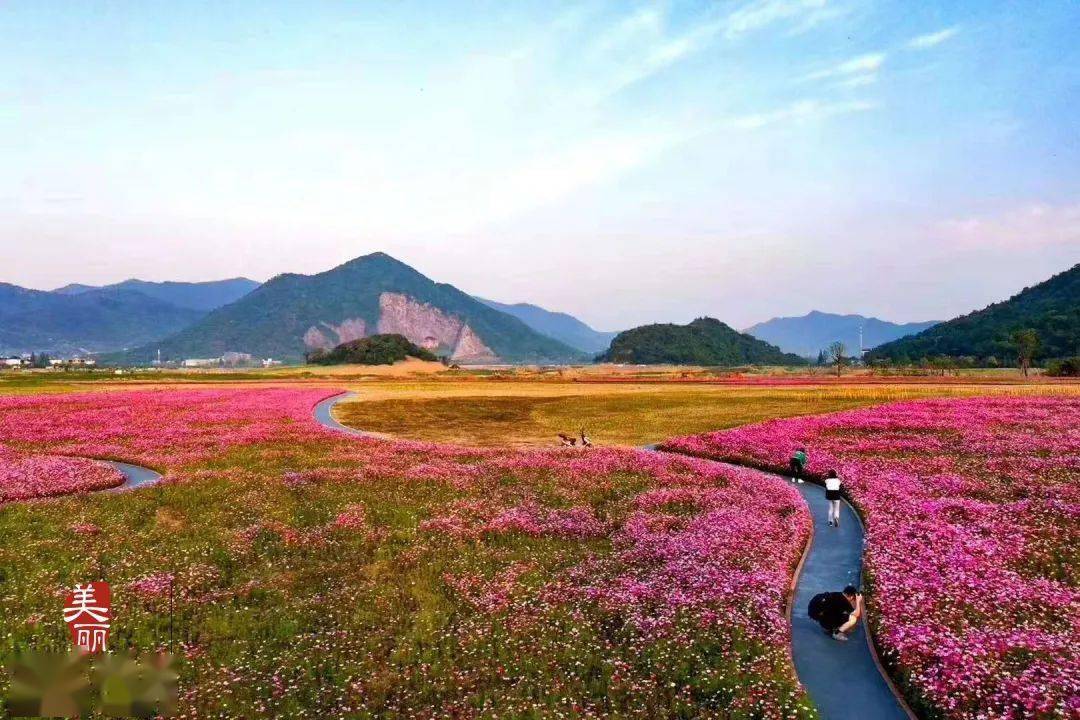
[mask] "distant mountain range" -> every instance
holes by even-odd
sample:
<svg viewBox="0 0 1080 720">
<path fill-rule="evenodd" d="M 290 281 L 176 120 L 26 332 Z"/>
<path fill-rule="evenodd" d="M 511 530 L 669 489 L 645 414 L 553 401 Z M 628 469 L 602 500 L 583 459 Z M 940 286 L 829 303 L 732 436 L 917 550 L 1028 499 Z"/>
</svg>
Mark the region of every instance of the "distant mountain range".
<svg viewBox="0 0 1080 720">
<path fill-rule="evenodd" d="M 744 333 L 740 333 L 716 319 L 706 317 L 695 320 L 687 325 L 657 324 L 641 326 L 618 334 L 607 351 L 599 359 L 608 362 L 642 364 L 669 364 L 719 366 L 733 366 L 750 364 L 787 365 L 806 364 L 805 360 L 797 355 L 784 353 L 778 348 Z"/>
<path fill-rule="evenodd" d="M 0 282 L 0 353 L 101 354 L 104 362 L 143 363 L 155 358 L 159 348 L 164 359 L 216 357 L 230 351 L 299 362 L 306 353 L 378 334 L 400 334 L 418 346 L 462 363 L 580 362 L 606 348 L 602 357 L 616 362 L 720 365 L 800 363 L 838 339 L 857 353 L 860 326 L 870 359 L 915 360 L 938 355 L 1012 359 L 1016 353 L 1010 336 L 1018 329 L 1034 328 L 1043 343 L 1035 359 L 1062 357 L 1080 353 L 1080 264 L 986 309 L 942 323 L 894 323 L 861 316 L 812 312 L 802 317 L 775 318 L 739 333 L 716 319 L 702 318 L 684 326 L 665 324 L 643 326 L 617 334 L 597 331 L 572 316 L 525 303 L 506 304 L 467 295 L 451 285 L 437 283 L 384 253 L 373 253 L 317 275 L 282 274 L 262 285 L 244 278 L 196 283 L 130 280 L 102 287 L 74 284 L 46 293 Z"/>
<path fill-rule="evenodd" d="M 148 342 L 172 333 L 191 324 L 203 316 L 202 311 L 178 307 L 135 291 L 111 288 L 93 289 L 70 295 L 28 289 L 0 282 L 0 355 L 39 351 L 55 354 L 84 354 L 118 349 Z"/>
<path fill-rule="evenodd" d="M 233 303 L 214 310 L 193 325 L 166 338 L 105 360 L 136 363 L 151 360 L 159 348 L 164 359 L 219 356 L 228 350 L 290 361 L 302 359 L 307 351 L 326 349 L 373 334 L 399 334 L 421 347 L 446 356 L 458 363 L 515 362 L 564 362 L 584 359 L 583 353 L 559 341 L 539 333 L 516 318 L 483 304 L 451 285 L 434 282 L 407 265 L 383 253 L 373 253 L 315 275 L 281 274 Z"/>
<path fill-rule="evenodd" d="M 811 358 L 816 357 L 820 351 L 837 341 L 843 342 L 851 354 L 859 351 L 859 332 L 862 327 L 864 348 L 870 348 L 909 335 L 915 334 L 935 325 L 938 321 L 918 322 L 900 324 L 855 314 L 842 315 L 813 311 L 801 317 L 779 317 L 748 327 L 745 332 L 757 338 L 776 345 L 784 351 Z"/>
<path fill-rule="evenodd" d="M 238 299 L 259 285 L 246 277 L 205 282 L 150 282 L 133 279 L 100 287 L 81 284 L 70 284 L 51 292 L 28 289 L 0 282 L 0 354 L 18 354 L 34 352 L 69 355 L 114 351 L 137 346 L 163 338 L 199 320 L 209 311 Z"/>
<path fill-rule="evenodd" d="M 606 350 L 618 333 L 595 330 L 580 320 L 566 313 L 550 311 L 538 306 L 526 303 L 506 304 L 474 296 L 479 301 L 495 309 L 513 316 L 517 318 L 536 331 L 553 338 L 581 351 L 594 354 Z"/>
<path fill-rule="evenodd" d="M 1017 330 L 1034 329 L 1042 344 L 1034 359 L 1067 357 L 1080 354 L 1080 263 L 1071 268 L 1017 294 L 1005 301 L 993 304 L 983 309 L 937 325 L 916 335 L 891 342 L 876 348 L 867 358 L 916 362 L 925 357 L 944 355 L 955 357 L 971 356 L 983 361 L 993 356 L 1001 363 L 1015 360 L 1016 350 L 1011 338 Z"/>
<path fill-rule="evenodd" d="M 178 307 L 206 311 L 206 312 L 231 303 L 247 294 L 259 286 L 258 282 L 242 277 L 215 281 L 197 282 L 152 282 L 134 279 L 100 287 L 74 283 L 55 289 L 54 293 L 69 295 L 78 295 L 92 290 L 113 289 L 135 291 Z"/>
</svg>

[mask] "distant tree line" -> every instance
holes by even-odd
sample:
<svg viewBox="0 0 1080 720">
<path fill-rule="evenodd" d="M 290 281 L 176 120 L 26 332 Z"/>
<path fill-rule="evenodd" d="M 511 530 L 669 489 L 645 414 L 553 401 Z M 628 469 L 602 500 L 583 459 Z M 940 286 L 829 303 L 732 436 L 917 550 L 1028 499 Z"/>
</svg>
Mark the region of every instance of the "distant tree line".
<svg viewBox="0 0 1080 720">
<path fill-rule="evenodd" d="M 1037 361 L 1044 346 L 1040 334 L 1032 327 L 1012 332 L 1007 342 L 1003 341 L 996 346 L 1006 351 L 999 356 L 994 354 L 982 356 L 971 355 L 927 354 L 915 357 L 904 354 L 893 356 L 871 355 L 864 360 L 868 367 L 881 370 L 915 370 L 942 375 L 964 369 L 985 368 L 1016 367 L 1026 376 Z M 1080 363 L 1080 346 L 1075 357 L 1045 359 L 1042 364 L 1048 376 L 1077 376 Z M 843 343 L 836 342 L 819 352 L 816 362 L 818 366 L 835 368 L 839 375 L 841 367 L 852 361 L 847 356 Z"/>
</svg>

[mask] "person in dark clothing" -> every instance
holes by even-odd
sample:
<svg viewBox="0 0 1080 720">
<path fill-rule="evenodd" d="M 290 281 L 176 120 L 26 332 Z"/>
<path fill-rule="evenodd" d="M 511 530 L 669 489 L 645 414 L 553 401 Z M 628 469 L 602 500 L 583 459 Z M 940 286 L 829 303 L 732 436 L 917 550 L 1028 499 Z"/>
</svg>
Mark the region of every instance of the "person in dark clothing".
<svg viewBox="0 0 1080 720">
<path fill-rule="evenodd" d="M 841 592 L 828 592 L 815 595 L 811 600 L 808 607 L 808 616 L 818 622 L 826 633 L 836 640 L 845 642 L 848 638 L 847 634 L 856 626 L 863 611 L 863 596 L 854 586 L 849 585 Z"/>
<path fill-rule="evenodd" d="M 804 483 L 803 475 L 808 459 L 807 451 L 805 447 L 799 447 L 793 454 L 789 462 L 789 466 L 793 482 Z"/>
</svg>

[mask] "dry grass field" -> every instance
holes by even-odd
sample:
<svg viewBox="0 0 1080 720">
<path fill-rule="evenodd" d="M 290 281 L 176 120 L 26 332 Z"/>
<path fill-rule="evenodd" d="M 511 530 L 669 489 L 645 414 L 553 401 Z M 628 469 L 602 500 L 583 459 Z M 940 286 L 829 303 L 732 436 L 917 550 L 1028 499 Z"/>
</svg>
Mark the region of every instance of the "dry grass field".
<svg viewBox="0 0 1080 720">
<path fill-rule="evenodd" d="M 584 428 L 594 442 L 607 445 L 643 445 L 684 434 L 727 428 L 771 418 L 823 413 L 909 399 L 1014 394 L 1080 394 L 1080 385 L 1068 384 L 976 382 L 852 383 L 777 385 L 738 382 L 719 384 L 667 382 L 635 382 L 597 383 L 535 379 L 487 380 L 470 377 L 441 379 L 349 384 L 360 396 L 355 400 L 339 405 L 335 413 L 338 421 L 350 426 L 412 439 L 486 446 L 539 446 L 555 444 L 557 432 L 572 434 Z"/>
<path fill-rule="evenodd" d="M 741 371 L 661 366 L 595 366 L 550 368 L 498 367 L 449 370 L 437 363 L 408 361 L 392 366 L 310 366 L 241 370 L 147 371 L 118 375 L 102 372 L 21 372 L 0 374 L 0 394 L 57 393 L 169 387 L 209 384 L 222 387 L 249 385 L 344 387 L 359 393 L 357 399 L 338 406 L 334 415 L 346 425 L 402 438 L 483 446 L 546 446 L 556 444 L 556 433 L 577 434 L 583 427 L 594 442 L 604 445 L 639 445 L 655 443 L 675 436 L 733 427 L 770 418 L 815 414 L 910 399 L 1017 394 L 1079 394 L 1080 384 L 1035 378 L 1024 383 L 1015 370 L 969 371 L 950 376 L 886 377 L 856 370 L 838 378 L 827 372 L 770 368 Z"/>
</svg>

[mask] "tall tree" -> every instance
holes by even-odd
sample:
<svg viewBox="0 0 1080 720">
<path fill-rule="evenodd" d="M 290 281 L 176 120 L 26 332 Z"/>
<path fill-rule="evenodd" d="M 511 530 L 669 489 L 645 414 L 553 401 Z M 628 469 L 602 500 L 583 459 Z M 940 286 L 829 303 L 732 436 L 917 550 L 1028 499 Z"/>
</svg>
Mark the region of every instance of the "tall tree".
<svg viewBox="0 0 1080 720">
<path fill-rule="evenodd" d="M 1017 351 L 1018 363 L 1025 377 L 1027 377 L 1029 368 L 1033 357 L 1039 349 L 1041 342 L 1039 335 L 1034 329 L 1026 329 L 1015 332 L 1012 336 L 1012 341 Z"/>
<path fill-rule="evenodd" d="M 831 364 L 835 365 L 837 377 L 841 376 L 841 370 L 847 359 L 847 348 L 843 342 L 837 341 L 831 344 L 827 349 L 827 355 Z"/>
</svg>

